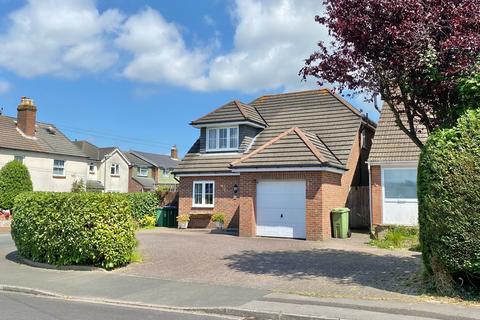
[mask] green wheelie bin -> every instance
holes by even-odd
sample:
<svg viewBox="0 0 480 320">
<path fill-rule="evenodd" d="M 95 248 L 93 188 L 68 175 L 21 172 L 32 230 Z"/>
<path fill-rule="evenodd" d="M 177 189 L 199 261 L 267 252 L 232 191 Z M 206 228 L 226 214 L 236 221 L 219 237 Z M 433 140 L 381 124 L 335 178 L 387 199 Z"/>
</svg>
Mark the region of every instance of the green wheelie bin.
<svg viewBox="0 0 480 320">
<path fill-rule="evenodd" d="M 335 208 L 331 210 L 332 215 L 332 219 L 333 233 L 334 238 L 347 238 L 349 235 L 349 214 L 350 210 L 347 208 Z"/>
</svg>

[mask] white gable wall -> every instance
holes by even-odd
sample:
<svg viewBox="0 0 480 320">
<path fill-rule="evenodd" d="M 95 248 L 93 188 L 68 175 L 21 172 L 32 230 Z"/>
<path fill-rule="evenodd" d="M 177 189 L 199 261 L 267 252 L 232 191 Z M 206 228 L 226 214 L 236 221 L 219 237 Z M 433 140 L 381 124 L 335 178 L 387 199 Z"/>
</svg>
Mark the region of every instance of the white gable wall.
<svg viewBox="0 0 480 320">
<path fill-rule="evenodd" d="M 98 180 L 102 181 L 105 188 L 105 192 L 119 192 L 124 193 L 128 192 L 129 174 L 129 168 L 128 164 L 118 151 L 114 151 L 113 153 L 107 156 L 108 158 L 102 162 L 98 171 Z M 112 164 L 119 164 L 119 175 L 111 175 L 111 168 Z"/>
</svg>

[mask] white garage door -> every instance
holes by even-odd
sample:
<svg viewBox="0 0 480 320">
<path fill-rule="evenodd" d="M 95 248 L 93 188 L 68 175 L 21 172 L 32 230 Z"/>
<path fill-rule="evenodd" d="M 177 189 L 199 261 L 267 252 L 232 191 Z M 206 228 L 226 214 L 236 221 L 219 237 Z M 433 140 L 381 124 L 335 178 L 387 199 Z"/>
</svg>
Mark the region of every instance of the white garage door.
<svg viewBox="0 0 480 320">
<path fill-rule="evenodd" d="M 257 201 L 256 205 L 257 215 L 257 236 L 279 237 L 292 238 L 306 238 L 306 185 L 304 180 L 262 180 L 257 183 Z"/>
<path fill-rule="evenodd" d="M 418 204 L 416 190 L 416 180 L 417 172 L 416 168 L 383 168 L 382 172 L 383 190 L 383 224 L 392 225 L 399 225 L 414 226 L 418 224 Z"/>
</svg>

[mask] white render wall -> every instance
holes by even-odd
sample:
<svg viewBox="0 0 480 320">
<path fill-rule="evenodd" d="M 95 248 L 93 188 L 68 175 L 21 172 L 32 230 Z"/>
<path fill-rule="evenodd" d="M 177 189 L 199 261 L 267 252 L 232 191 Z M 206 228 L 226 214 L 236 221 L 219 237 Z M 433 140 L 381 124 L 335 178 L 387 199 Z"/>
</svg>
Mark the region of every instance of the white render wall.
<svg viewBox="0 0 480 320">
<path fill-rule="evenodd" d="M 22 156 L 24 157 L 24 163 L 29 170 L 32 180 L 34 191 L 44 191 L 65 192 L 69 192 L 74 181 L 81 179 L 86 183 L 88 172 L 88 160 L 83 158 L 67 156 L 33 152 L 17 150 L 13 150 L 0 148 L 0 167 L 13 160 L 15 155 Z M 53 177 L 53 164 L 54 160 L 65 160 L 65 178 L 57 178 Z"/>
<path fill-rule="evenodd" d="M 98 180 L 102 182 L 105 188 L 105 192 L 115 192 L 126 193 L 128 192 L 129 174 L 129 168 L 128 164 L 122 156 L 116 151 L 111 154 L 106 156 L 109 157 L 104 161 L 101 164 L 98 171 Z M 119 164 L 119 175 L 115 176 L 111 175 L 111 164 Z"/>
</svg>

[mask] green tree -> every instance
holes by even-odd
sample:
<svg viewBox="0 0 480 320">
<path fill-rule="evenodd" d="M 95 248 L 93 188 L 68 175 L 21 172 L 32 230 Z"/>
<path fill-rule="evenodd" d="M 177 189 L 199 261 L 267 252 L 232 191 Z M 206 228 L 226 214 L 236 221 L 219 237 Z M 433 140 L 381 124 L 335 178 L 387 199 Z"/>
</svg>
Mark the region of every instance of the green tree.
<svg viewBox="0 0 480 320">
<path fill-rule="evenodd" d="M 14 160 L 6 164 L 0 171 L 0 208 L 7 209 L 12 209 L 14 204 L 14 200 L 16 196 L 23 192 L 32 191 L 33 189 L 32 183 L 31 179 L 30 174 L 26 166 L 19 162 Z"/>
</svg>

